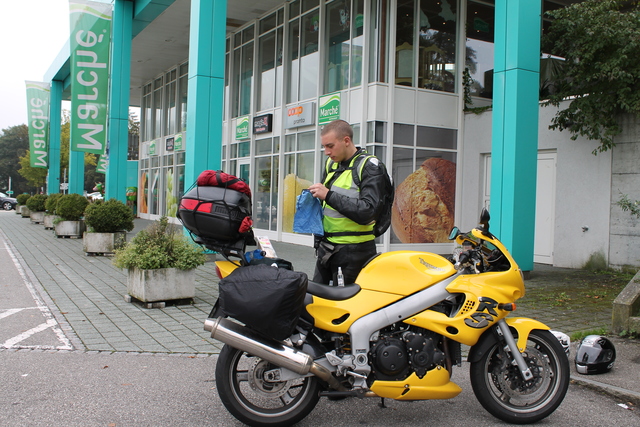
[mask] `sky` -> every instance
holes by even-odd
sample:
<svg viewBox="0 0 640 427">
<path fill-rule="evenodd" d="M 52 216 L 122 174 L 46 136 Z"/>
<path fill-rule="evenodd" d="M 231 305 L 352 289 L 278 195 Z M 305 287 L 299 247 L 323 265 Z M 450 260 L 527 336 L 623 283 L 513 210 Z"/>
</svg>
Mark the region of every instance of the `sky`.
<svg viewBox="0 0 640 427">
<path fill-rule="evenodd" d="M 45 74 L 69 38 L 70 29 L 68 0 L 0 0 L 0 64 L 0 132 L 9 127 L 27 123 L 26 89 L 25 81 L 43 81 Z"/>
</svg>

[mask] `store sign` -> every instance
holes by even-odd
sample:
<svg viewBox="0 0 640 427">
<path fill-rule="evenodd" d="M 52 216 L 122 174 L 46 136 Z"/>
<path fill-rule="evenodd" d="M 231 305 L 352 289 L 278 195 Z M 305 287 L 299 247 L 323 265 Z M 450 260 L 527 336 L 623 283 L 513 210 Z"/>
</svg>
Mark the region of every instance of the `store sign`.
<svg viewBox="0 0 640 427">
<path fill-rule="evenodd" d="M 149 144 L 149 152 L 148 150 L 149 155 L 156 155 L 158 154 L 157 149 L 157 140 L 151 140 Z"/>
<path fill-rule="evenodd" d="M 335 93 L 319 97 L 318 124 L 321 125 L 325 124 L 337 119 L 340 119 L 340 93 Z"/>
<path fill-rule="evenodd" d="M 238 117 L 236 124 L 236 134 L 235 139 L 240 140 L 249 139 L 249 116 Z"/>
<path fill-rule="evenodd" d="M 177 152 L 178 151 L 184 150 L 183 141 L 183 134 L 181 133 L 175 135 L 174 144 L 174 148 Z"/>
<path fill-rule="evenodd" d="M 71 28 L 70 41 L 71 47 L 70 63 L 71 73 L 71 150 L 99 154 L 105 153 L 107 142 L 107 119 L 109 72 L 112 8 L 111 4 L 77 0 L 70 0 L 70 18 Z"/>
<path fill-rule="evenodd" d="M 273 118 L 273 114 L 268 114 L 259 116 L 253 118 L 253 133 L 258 134 L 267 133 L 272 131 Z"/>
<path fill-rule="evenodd" d="M 175 141 L 174 137 L 167 137 L 165 141 L 165 149 L 167 152 L 175 150 L 174 149 L 174 141 Z"/>
<path fill-rule="evenodd" d="M 28 130 L 29 138 L 30 166 L 37 168 L 48 168 L 49 123 L 50 101 L 50 84 L 41 82 L 26 81 L 27 100 L 28 110 Z"/>
<path fill-rule="evenodd" d="M 287 116 L 285 126 L 287 129 L 292 128 L 311 125 L 315 124 L 315 102 L 309 102 L 307 103 L 292 107 L 287 110 Z"/>
</svg>

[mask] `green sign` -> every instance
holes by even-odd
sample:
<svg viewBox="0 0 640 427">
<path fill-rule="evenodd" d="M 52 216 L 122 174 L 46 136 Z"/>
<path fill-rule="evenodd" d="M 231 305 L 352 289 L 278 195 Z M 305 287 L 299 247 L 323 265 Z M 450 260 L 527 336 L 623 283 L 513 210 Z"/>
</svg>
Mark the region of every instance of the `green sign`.
<svg viewBox="0 0 640 427">
<path fill-rule="evenodd" d="M 97 163 L 96 168 L 96 172 L 106 174 L 108 166 L 108 156 L 104 155 L 101 155 Z"/>
<path fill-rule="evenodd" d="M 247 116 L 239 117 L 236 124 L 236 134 L 235 139 L 240 140 L 249 139 L 250 122 L 248 114 Z"/>
<path fill-rule="evenodd" d="M 112 8 L 111 4 L 84 1 L 80 0 L 70 0 L 70 17 L 71 27 L 70 40 L 71 54 L 70 58 L 71 76 L 71 150 L 100 154 L 105 153 L 107 137 L 106 131 L 109 77 L 109 64 Z"/>
<path fill-rule="evenodd" d="M 157 140 L 152 140 L 151 142 L 150 140 L 148 154 L 151 155 L 157 155 Z"/>
<path fill-rule="evenodd" d="M 11 190 L 9 190 L 5 193 L 9 195 L 11 195 L 15 193 Z"/>
<path fill-rule="evenodd" d="M 318 124 L 321 125 L 325 124 L 337 119 L 340 119 L 340 92 L 319 97 L 318 118 Z"/>
<path fill-rule="evenodd" d="M 179 133 L 175 135 L 174 144 L 174 150 L 179 151 L 184 150 L 183 141 L 183 134 L 181 133 Z"/>
<path fill-rule="evenodd" d="M 48 168 L 49 123 L 50 89 L 50 85 L 46 83 L 26 81 L 28 116 L 29 149 L 30 151 L 30 166 L 38 168 Z"/>
</svg>

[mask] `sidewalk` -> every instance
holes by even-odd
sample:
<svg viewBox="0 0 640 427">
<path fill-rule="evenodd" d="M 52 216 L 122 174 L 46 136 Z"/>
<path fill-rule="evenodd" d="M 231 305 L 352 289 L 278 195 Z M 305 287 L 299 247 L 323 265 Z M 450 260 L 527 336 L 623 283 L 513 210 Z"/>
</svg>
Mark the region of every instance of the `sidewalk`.
<svg viewBox="0 0 640 427">
<path fill-rule="evenodd" d="M 0 239 L 6 239 L 28 277 L 51 310 L 75 349 L 92 352 L 185 353 L 204 356 L 219 353 L 222 344 L 212 339 L 202 326 L 218 296 L 217 279 L 214 262 L 208 262 L 196 270 L 196 296 L 192 305 L 169 305 L 162 309 L 147 309 L 138 304 L 125 302 L 127 273 L 112 266 L 112 257 L 86 256 L 83 251 L 81 239 L 60 239 L 41 225 L 34 224 L 11 211 L 0 213 Z M 612 338 L 618 352 L 615 367 L 609 374 L 588 376 L 577 374 L 571 357 L 572 380 L 620 397 L 621 401 L 640 405 L 640 340 L 627 340 Z M 594 311 L 562 309 L 552 305 L 531 307 L 519 305 L 515 315 L 534 318 L 565 334 L 611 326 L 611 310 Z M 296 270 L 312 275 L 315 262 L 313 249 L 305 246 L 273 242 L 279 256 L 292 262 Z M 537 264 L 526 283 L 528 289 L 550 283 L 558 277 L 560 272 L 564 275 L 572 271 Z M 148 225 L 149 221 L 135 219 L 136 228 L 128 236 L 128 240 L 138 231 Z M 577 343 L 572 343 L 573 352 Z"/>
</svg>

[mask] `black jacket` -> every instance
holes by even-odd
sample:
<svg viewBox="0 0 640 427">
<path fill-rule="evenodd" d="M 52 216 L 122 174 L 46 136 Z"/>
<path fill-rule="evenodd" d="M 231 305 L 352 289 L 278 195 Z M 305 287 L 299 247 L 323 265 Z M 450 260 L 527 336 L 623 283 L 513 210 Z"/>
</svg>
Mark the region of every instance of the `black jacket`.
<svg viewBox="0 0 640 427">
<path fill-rule="evenodd" d="M 386 175 L 387 173 L 385 165 L 374 156 L 367 160 L 363 169 L 361 179 L 359 197 L 355 198 L 340 194 L 333 191 L 329 191 L 325 200 L 330 206 L 346 217 L 359 224 L 363 225 L 368 224 L 377 219 L 382 208 L 382 202 L 386 184 Z M 360 147 L 353 156 L 345 161 L 341 162 L 340 167 L 347 168 L 354 157 L 363 152 Z M 327 173 L 325 167 L 321 182 L 325 181 Z M 369 155 L 365 152 L 364 156 Z M 345 172 L 352 173 L 350 170 Z"/>
</svg>

